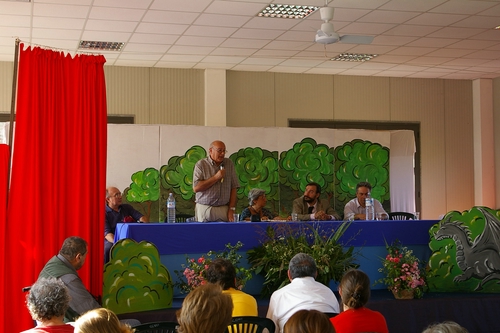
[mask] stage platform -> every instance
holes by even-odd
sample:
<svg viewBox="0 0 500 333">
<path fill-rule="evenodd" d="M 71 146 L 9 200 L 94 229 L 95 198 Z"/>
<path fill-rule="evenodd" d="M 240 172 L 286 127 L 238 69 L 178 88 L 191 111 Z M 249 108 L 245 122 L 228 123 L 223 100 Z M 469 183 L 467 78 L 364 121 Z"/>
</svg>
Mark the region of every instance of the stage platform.
<svg viewBox="0 0 500 333">
<path fill-rule="evenodd" d="M 468 329 L 469 333 L 500 333 L 500 322 L 497 317 L 500 312 L 500 294 L 460 293 L 426 293 L 422 299 L 406 300 L 396 300 L 388 290 L 372 290 L 372 296 L 366 307 L 380 312 L 386 317 L 390 333 L 421 333 L 429 324 L 451 320 L 456 322 Z M 158 321 L 176 321 L 175 313 L 181 306 L 183 298 L 175 298 L 171 309 L 167 309 L 118 315 L 121 319 L 130 318 L 138 319 L 143 323 Z M 259 316 L 266 316 L 269 300 L 257 298 L 259 310 Z"/>
</svg>

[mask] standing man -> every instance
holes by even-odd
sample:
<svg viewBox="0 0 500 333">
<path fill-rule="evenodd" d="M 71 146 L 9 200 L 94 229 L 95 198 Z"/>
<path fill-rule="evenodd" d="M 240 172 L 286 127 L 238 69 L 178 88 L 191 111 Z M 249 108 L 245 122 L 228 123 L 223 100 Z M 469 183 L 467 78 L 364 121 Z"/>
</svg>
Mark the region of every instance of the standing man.
<svg viewBox="0 0 500 333">
<path fill-rule="evenodd" d="M 227 152 L 225 144 L 221 141 L 215 141 L 211 143 L 209 150 L 209 156 L 197 162 L 194 169 L 193 180 L 193 189 L 196 194 L 196 205 L 195 210 L 196 220 L 201 222 L 222 221 L 233 221 L 233 214 L 235 211 L 237 196 L 237 189 L 240 185 L 235 170 L 234 163 L 228 158 L 224 158 Z"/>
<path fill-rule="evenodd" d="M 365 201 L 372 189 L 372 187 L 369 182 L 359 182 L 356 186 L 356 198 L 352 199 L 345 205 L 344 212 L 344 217 L 347 218 L 353 215 L 355 220 L 366 220 Z M 388 213 L 384 210 L 379 200 L 373 199 L 373 204 L 375 212 L 375 216 L 381 213 L 384 219 L 388 218 Z"/>
<path fill-rule="evenodd" d="M 303 221 L 320 220 L 324 221 L 333 220 L 340 220 L 340 217 L 334 209 L 330 207 L 327 200 L 318 200 L 321 193 L 321 186 L 316 183 L 312 182 L 307 185 L 303 195 L 293 201 L 293 205 L 292 212 L 298 214 L 298 219 Z"/>
<path fill-rule="evenodd" d="M 272 319 L 276 325 L 276 333 L 282 332 L 285 324 L 290 317 L 296 312 L 303 309 L 312 310 L 328 313 L 339 313 L 339 303 L 333 291 L 328 287 L 316 281 L 317 271 L 317 267 L 314 258 L 304 253 L 298 253 L 290 260 L 288 272 L 288 276 L 291 283 L 279 289 L 272 294 L 270 299 L 268 311 L 266 317 Z"/>
<path fill-rule="evenodd" d="M 108 187 L 106 190 L 105 224 L 104 235 L 105 235 L 104 246 L 104 263 L 106 264 L 110 258 L 110 250 L 114 243 L 114 239 L 117 223 L 126 222 L 149 222 L 148 218 L 136 210 L 130 205 L 126 204 L 122 204 L 122 193 L 115 187 Z"/>
</svg>

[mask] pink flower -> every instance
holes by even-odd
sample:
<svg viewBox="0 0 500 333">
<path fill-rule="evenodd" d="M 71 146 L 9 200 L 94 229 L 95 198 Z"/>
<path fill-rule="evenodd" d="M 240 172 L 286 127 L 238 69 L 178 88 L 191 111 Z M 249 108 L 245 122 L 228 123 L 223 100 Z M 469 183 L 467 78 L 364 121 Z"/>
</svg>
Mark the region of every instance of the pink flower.
<svg viewBox="0 0 500 333">
<path fill-rule="evenodd" d="M 204 262 L 204 258 L 202 257 L 201 256 L 198 260 L 198 264 L 199 262 L 200 264 Z"/>
</svg>

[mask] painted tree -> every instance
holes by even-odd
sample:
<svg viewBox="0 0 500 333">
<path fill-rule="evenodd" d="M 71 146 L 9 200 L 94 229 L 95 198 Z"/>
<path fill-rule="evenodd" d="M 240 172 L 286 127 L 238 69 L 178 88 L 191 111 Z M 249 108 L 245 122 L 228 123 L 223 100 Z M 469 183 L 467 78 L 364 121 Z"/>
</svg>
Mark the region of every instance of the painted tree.
<svg viewBox="0 0 500 333">
<path fill-rule="evenodd" d="M 324 144 L 317 144 L 315 140 L 311 138 L 305 138 L 300 142 L 296 143 L 289 151 L 283 151 L 280 155 L 279 168 L 280 182 L 281 200 L 286 206 L 286 210 L 291 212 L 291 206 L 294 199 L 302 195 L 308 183 L 315 182 L 319 184 L 323 190 L 321 191 L 331 199 L 333 192 L 332 183 L 333 185 L 334 161 L 333 149 Z"/>
<path fill-rule="evenodd" d="M 356 139 L 336 148 L 334 152 L 335 156 L 335 188 L 337 200 L 344 205 L 350 200 L 356 196 L 356 186 L 358 182 L 364 181 L 368 181 L 372 186 L 371 196 L 377 199 L 382 203 L 390 199 L 389 186 L 389 149 L 377 143 Z"/>
<path fill-rule="evenodd" d="M 132 182 L 129 187 L 126 193 L 126 200 L 131 203 L 139 203 L 142 208 L 142 211 L 149 219 L 152 215 L 152 203 L 158 201 L 160 192 L 159 173 L 157 169 L 153 168 L 147 168 L 142 171 L 135 172 L 131 177 Z"/>
<path fill-rule="evenodd" d="M 172 192 L 176 198 L 177 207 L 176 208 L 179 213 L 192 213 L 194 208 L 193 174 L 195 165 L 198 161 L 206 157 L 207 153 L 203 147 L 199 146 L 191 146 L 183 156 L 173 156 L 169 159 L 168 164 L 161 167 L 160 171 L 160 175 L 162 190 L 162 199 L 165 203 L 169 192 Z"/>
<path fill-rule="evenodd" d="M 265 190 L 268 201 L 268 206 L 272 206 L 275 212 L 279 211 L 278 170 L 278 153 L 269 151 L 258 147 L 254 148 L 247 147 L 239 150 L 230 156 L 235 166 L 236 173 L 238 176 L 240 184 L 238 191 L 238 212 L 247 207 L 247 200 L 249 191 L 254 188 L 259 188 Z"/>
</svg>

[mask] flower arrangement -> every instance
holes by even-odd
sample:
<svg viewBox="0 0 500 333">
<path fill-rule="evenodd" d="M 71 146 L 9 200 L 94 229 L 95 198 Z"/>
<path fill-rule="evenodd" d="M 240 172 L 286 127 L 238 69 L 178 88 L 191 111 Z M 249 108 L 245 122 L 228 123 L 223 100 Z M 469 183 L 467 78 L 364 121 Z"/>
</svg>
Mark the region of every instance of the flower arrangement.
<svg viewBox="0 0 500 333">
<path fill-rule="evenodd" d="M 225 250 L 221 252 L 211 251 L 197 259 L 190 258 L 186 254 L 186 264 L 182 264 L 182 271 L 174 271 L 180 282 L 176 282 L 174 286 L 178 287 L 182 293 L 188 293 L 198 286 L 206 283 L 206 278 L 205 273 L 211 262 L 218 258 L 222 258 L 230 260 L 234 266 L 236 271 L 236 282 L 237 288 L 242 289 L 246 283 L 252 276 L 250 270 L 241 266 L 240 261 L 242 257 L 237 251 L 244 245 L 239 241 L 233 246 L 229 243 L 225 245 Z"/>
<path fill-rule="evenodd" d="M 328 286 L 331 280 L 340 281 L 345 271 L 350 268 L 357 268 L 355 261 L 354 246 L 344 250 L 344 246 L 338 241 L 351 222 L 343 222 L 336 231 L 323 230 L 320 223 L 292 225 L 284 224 L 267 227 L 260 245 L 247 252 L 248 258 L 252 271 L 258 274 L 264 275 L 265 280 L 261 292 L 261 296 L 269 296 L 276 290 L 290 282 L 287 273 L 289 262 L 294 255 L 301 252 L 308 254 L 314 258 L 317 264 L 318 274 L 316 280 Z"/>
<path fill-rule="evenodd" d="M 386 244 L 386 248 L 388 252 L 387 256 L 381 259 L 383 267 L 378 269 L 379 272 L 384 273 L 385 277 L 376 281 L 375 283 L 383 283 L 393 292 L 395 296 L 401 298 L 401 294 L 409 291 L 412 292 L 415 298 L 421 298 L 423 295 L 423 289 L 426 284 L 425 279 L 425 272 L 421 266 L 418 258 L 414 255 L 412 250 L 402 246 L 399 240 L 395 240 L 391 245 Z"/>
</svg>

